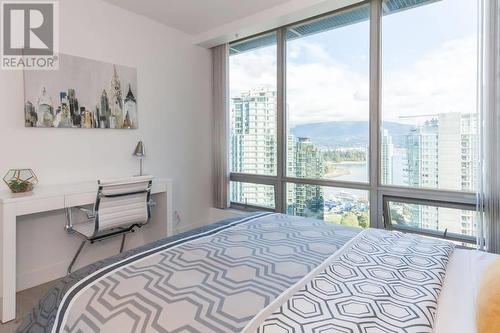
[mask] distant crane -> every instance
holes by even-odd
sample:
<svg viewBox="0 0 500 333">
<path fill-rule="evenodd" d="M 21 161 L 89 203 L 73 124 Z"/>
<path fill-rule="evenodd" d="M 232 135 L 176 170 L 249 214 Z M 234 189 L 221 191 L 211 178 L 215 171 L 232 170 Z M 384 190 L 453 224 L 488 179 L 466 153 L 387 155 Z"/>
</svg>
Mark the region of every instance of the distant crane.
<svg viewBox="0 0 500 333">
<path fill-rule="evenodd" d="M 397 118 L 401 119 L 418 118 L 423 117 L 434 117 L 438 115 L 435 114 L 430 114 L 426 115 L 416 115 L 400 116 Z"/>
</svg>

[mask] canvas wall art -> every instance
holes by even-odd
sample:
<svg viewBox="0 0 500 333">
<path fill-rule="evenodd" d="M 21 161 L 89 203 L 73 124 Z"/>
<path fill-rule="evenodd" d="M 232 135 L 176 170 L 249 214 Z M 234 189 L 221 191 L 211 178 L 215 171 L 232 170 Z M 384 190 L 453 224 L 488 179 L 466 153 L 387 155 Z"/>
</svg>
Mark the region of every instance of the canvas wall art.
<svg viewBox="0 0 500 333">
<path fill-rule="evenodd" d="M 137 73 L 136 69 L 64 54 L 59 54 L 59 70 L 24 71 L 25 101 L 24 110 L 26 127 L 83 128 L 138 129 L 137 98 Z"/>
</svg>

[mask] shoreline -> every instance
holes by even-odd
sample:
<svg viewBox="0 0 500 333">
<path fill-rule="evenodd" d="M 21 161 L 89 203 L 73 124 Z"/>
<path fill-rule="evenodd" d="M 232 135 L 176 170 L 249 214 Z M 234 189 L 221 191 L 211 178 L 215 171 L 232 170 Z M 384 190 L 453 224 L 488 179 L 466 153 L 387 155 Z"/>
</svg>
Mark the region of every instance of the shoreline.
<svg viewBox="0 0 500 333">
<path fill-rule="evenodd" d="M 352 164 L 353 165 L 360 165 L 367 164 L 367 161 L 344 161 L 340 162 L 328 162 L 331 163 L 333 165 L 348 165 Z"/>
<path fill-rule="evenodd" d="M 367 161 L 352 161 L 354 162 L 346 161 L 340 162 L 328 162 L 328 169 L 330 169 L 328 173 L 325 173 L 324 177 L 328 179 L 333 179 L 348 176 L 353 174 L 350 167 L 359 168 L 367 165 Z"/>
</svg>

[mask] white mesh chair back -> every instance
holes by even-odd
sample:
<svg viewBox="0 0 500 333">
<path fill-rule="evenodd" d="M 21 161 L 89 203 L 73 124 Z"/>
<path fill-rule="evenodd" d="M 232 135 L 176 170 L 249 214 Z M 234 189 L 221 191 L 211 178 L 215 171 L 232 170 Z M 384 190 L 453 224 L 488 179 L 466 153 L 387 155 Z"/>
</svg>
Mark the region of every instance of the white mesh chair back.
<svg viewBox="0 0 500 333">
<path fill-rule="evenodd" d="M 139 176 L 124 179 L 105 181 L 99 181 L 99 189 L 96 203 L 94 208 L 96 216 L 95 225 L 95 233 L 120 227 L 128 227 L 135 224 L 141 225 L 148 222 L 151 215 L 149 202 L 150 198 L 152 180 L 152 176 Z"/>
</svg>

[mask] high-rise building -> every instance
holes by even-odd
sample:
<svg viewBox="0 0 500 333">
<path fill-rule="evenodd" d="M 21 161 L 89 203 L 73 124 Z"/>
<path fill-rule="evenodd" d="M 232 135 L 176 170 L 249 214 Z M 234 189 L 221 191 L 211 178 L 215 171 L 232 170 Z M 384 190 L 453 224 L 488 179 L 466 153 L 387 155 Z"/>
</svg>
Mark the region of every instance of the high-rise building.
<svg viewBox="0 0 500 333">
<path fill-rule="evenodd" d="M 232 150 L 231 159 L 231 168 L 233 172 L 267 175 L 271 175 L 276 173 L 276 92 L 268 89 L 260 89 L 242 93 L 240 97 L 232 98 L 231 119 L 233 123 L 231 137 Z"/>
<path fill-rule="evenodd" d="M 298 178 L 321 179 L 324 175 L 324 164 L 321 150 L 308 138 L 301 137 L 297 138 L 289 135 L 289 147 L 293 148 L 288 150 L 287 164 L 289 168 L 288 174 Z M 287 199 L 287 206 L 288 213 L 295 215 L 313 217 L 320 219 L 324 219 L 324 195 L 322 186 L 318 186 L 303 184 L 293 184 L 288 186 Z"/>
<path fill-rule="evenodd" d="M 439 115 L 439 145 L 440 149 L 439 154 L 439 187 L 461 191 L 474 192 L 476 188 L 477 157 L 478 158 L 476 146 L 477 142 L 477 116 L 473 114 L 450 113 Z M 440 209 L 439 214 L 439 224 L 441 228 L 447 228 L 451 231 L 466 235 L 474 235 L 476 230 L 475 219 L 475 212 L 463 210 Z"/>
<path fill-rule="evenodd" d="M 412 129 L 405 139 L 407 156 L 406 173 L 407 177 L 407 184 L 411 187 L 438 188 L 438 180 L 439 162 L 438 164 L 439 150 L 438 141 L 439 137 L 438 128 L 439 124 L 437 118 L 434 118 L 417 127 Z M 411 219 L 410 223 L 417 227 L 427 229 L 438 230 L 438 208 L 433 206 L 409 205 Z"/>
<path fill-rule="evenodd" d="M 381 171 L 382 183 L 393 184 L 393 168 L 394 162 L 393 164 L 394 152 L 394 145 L 392 141 L 392 138 L 389 134 L 387 129 L 383 129 L 381 139 Z"/>
<path fill-rule="evenodd" d="M 70 113 L 68 101 L 68 96 L 66 92 L 60 92 L 60 99 L 61 111 L 58 115 L 58 121 L 57 119 L 58 126 L 56 127 L 68 128 L 73 126 L 73 121 Z"/>
<path fill-rule="evenodd" d="M 91 111 L 85 109 L 85 107 L 80 107 L 81 127 L 84 128 L 92 128 L 93 126 L 93 116 Z"/>
<path fill-rule="evenodd" d="M 265 175 L 271 175 L 276 174 L 276 91 L 268 89 L 256 89 L 243 93 L 232 100 L 230 116 L 232 124 L 231 129 L 231 145 L 230 164 L 232 172 Z M 260 205 L 270 207 L 274 206 L 274 188 L 269 186 L 253 184 L 232 182 L 231 187 L 232 201 Z"/>
<path fill-rule="evenodd" d="M 230 116 L 231 120 L 231 145 L 230 164 L 232 172 L 265 175 L 275 175 L 277 170 L 276 147 L 276 92 L 268 89 L 254 89 L 232 99 Z M 287 165 L 288 175 L 300 178 L 322 178 L 324 174 L 324 169 L 321 151 L 307 138 L 296 138 L 289 134 L 288 138 Z M 301 184 L 292 184 L 287 187 L 287 204 L 291 214 L 313 216 L 323 218 L 323 191 L 321 187 Z M 274 186 L 235 182 L 231 182 L 231 201 L 268 207 L 274 207 Z"/>
<path fill-rule="evenodd" d="M 293 158 L 295 172 L 294 176 L 298 178 L 302 178 L 319 179 L 323 178 L 324 174 L 323 160 L 321 152 L 319 148 L 308 138 L 300 137 L 295 140 L 294 149 L 294 156 L 290 156 L 290 158 Z"/>
<path fill-rule="evenodd" d="M 462 191 L 474 192 L 476 179 L 475 175 L 477 171 L 474 161 L 477 159 L 476 140 L 477 117 L 473 114 L 449 113 L 443 113 L 411 130 L 406 139 L 408 185 L 413 187 L 434 188 Z M 429 229 L 440 230 L 448 229 L 452 232 L 469 235 L 475 234 L 474 213 L 469 211 L 417 205 L 411 205 L 411 220 L 420 227 Z"/>
<path fill-rule="evenodd" d="M 386 183 L 389 184 L 398 184 L 406 186 L 408 185 L 408 178 L 406 174 L 406 170 L 408 169 L 407 162 L 408 164 L 407 156 L 407 152 L 405 147 L 394 147 L 393 154 L 392 158 L 388 159 L 386 163 L 391 163 L 392 175 L 392 183 Z"/>
<path fill-rule="evenodd" d="M 78 102 L 78 98 L 77 100 L 76 95 L 75 89 L 74 89 L 69 88 L 68 91 L 67 97 L 70 115 L 72 122 L 73 126 L 80 127 L 81 123 L 81 117 L 80 110 Z"/>
<path fill-rule="evenodd" d="M 99 105 L 96 105 L 93 114 L 93 127 L 96 128 L 100 128 L 104 127 L 103 122 L 102 124 L 100 112 Z"/>
<path fill-rule="evenodd" d="M 111 115 L 109 120 L 111 128 L 123 128 L 124 119 L 123 108 L 123 103 L 121 87 L 121 83 L 116 70 L 116 66 L 115 65 L 111 83 L 109 103 L 110 111 Z"/>
<path fill-rule="evenodd" d="M 412 187 L 438 188 L 438 175 L 439 167 L 438 163 L 439 149 L 438 143 L 439 136 L 438 129 L 439 123 L 437 117 L 427 121 L 422 125 L 412 129 L 406 138 L 407 157 L 408 161 L 407 165 L 408 185 Z"/>
<path fill-rule="evenodd" d="M 128 122 L 128 126 L 123 125 L 125 128 L 129 127 L 136 128 L 137 126 L 137 103 L 135 97 L 132 92 L 130 84 L 129 87 L 128 92 L 124 101 L 124 112 L 125 118 Z"/>
<path fill-rule="evenodd" d="M 100 101 L 100 123 L 102 128 L 110 128 L 110 121 L 111 111 L 109 105 L 109 101 L 106 90 L 104 88 L 103 90 Z"/>
<path fill-rule="evenodd" d="M 36 127 L 38 120 L 38 116 L 33 105 L 30 101 L 26 101 L 25 106 L 25 126 L 28 127 Z"/>
<path fill-rule="evenodd" d="M 37 116 L 38 126 L 46 127 L 50 127 L 54 126 L 54 118 L 56 114 L 54 112 L 54 108 L 53 104 L 52 99 L 44 87 L 43 87 L 40 95 L 37 102 L 38 109 L 37 110 Z"/>
</svg>

